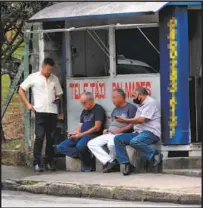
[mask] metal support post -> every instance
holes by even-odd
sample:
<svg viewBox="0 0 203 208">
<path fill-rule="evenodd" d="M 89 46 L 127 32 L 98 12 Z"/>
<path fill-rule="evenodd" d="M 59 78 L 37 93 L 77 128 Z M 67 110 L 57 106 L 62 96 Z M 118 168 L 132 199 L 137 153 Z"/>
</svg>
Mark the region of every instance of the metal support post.
<svg viewBox="0 0 203 208">
<path fill-rule="evenodd" d="M 29 146 L 31 133 L 30 130 L 31 123 L 30 118 L 30 111 L 26 108 L 25 107 L 24 122 L 24 142 L 25 148 L 28 148 Z M 25 44 L 24 53 L 24 79 L 26 79 L 28 77 L 29 73 L 29 47 L 30 33 L 25 32 L 24 39 Z M 26 94 L 27 98 L 29 98 L 29 90 Z"/>
<path fill-rule="evenodd" d="M 116 54 L 115 39 L 115 28 L 111 27 L 109 29 L 109 46 L 110 62 L 110 75 L 112 78 L 116 76 Z"/>
</svg>

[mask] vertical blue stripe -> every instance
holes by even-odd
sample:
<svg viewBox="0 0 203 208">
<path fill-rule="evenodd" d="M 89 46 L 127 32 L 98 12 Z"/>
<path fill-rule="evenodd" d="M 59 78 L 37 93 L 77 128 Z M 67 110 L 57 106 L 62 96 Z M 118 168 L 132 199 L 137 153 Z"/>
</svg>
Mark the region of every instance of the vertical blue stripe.
<svg viewBox="0 0 203 208">
<path fill-rule="evenodd" d="M 177 140 L 175 142 L 179 144 L 189 144 L 189 53 L 188 40 L 189 42 L 188 35 L 188 22 L 187 7 L 177 7 L 175 11 L 175 16 L 178 20 L 177 31 L 178 49 L 177 47 L 178 53 L 178 79 L 177 106 L 178 124 L 177 128 L 177 132 L 175 140 Z"/>
<path fill-rule="evenodd" d="M 160 30 L 159 34 L 160 38 L 160 71 L 161 95 L 162 117 L 162 137 L 165 144 L 189 144 L 189 66 L 188 35 L 188 22 L 187 7 L 183 6 L 171 6 L 163 9 L 160 13 Z M 177 103 L 175 110 L 175 113 L 177 117 L 177 124 L 175 128 L 175 132 L 174 136 L 170 139 L 170 125 L 169 127 L 171 111 L 170 110 L 170 105 L 171 93 L 169 92 L 170 82 L 170 60 L 169 55 L 170 55 L 168 46 L 169 42 L 168 38 L 169 34 L 168 21 L 174 16 L 177 20 L 176 41 L 177 39 L 177 91 L 175 95 Z"/>
</svg>

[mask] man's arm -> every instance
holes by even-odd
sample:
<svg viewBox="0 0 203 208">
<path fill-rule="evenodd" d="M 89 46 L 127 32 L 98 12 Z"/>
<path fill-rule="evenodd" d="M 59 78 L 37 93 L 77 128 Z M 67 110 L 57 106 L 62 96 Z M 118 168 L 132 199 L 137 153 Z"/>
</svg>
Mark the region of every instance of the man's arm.
<svg viewBox="0 0 203 208">
<path fill-rule="evenodd" d="M 82 134 L 82 137 L 86 135 L 96 133 L 101 130 L 102 126 L 102 123 L 104 122 L 100 121 L 95 121 L 95 123 L 94 127 L 93 127 L 86 131 L 80 134 Z"/>
<path fill-rule="evenodd" d="M 95 126 L 84 132 L 80 133 L 80 129 L 79 132 L 74 135 L 73 135 L 68 138 L 73 139 L 71 138 L 75 139 L 74 138 L 78 139 L 84 137 L 86 135 L 95 133 L 99 131 L 100 129 L 101 131 L 102 123 L 104 122 L 100 121 L 95 121 Z"/>
<path fill-rule="evenodd" d="M 128 132 L 133 129 L 133 124 L 128 124 L 128 125 L 119 129 L 115 130 L 110 133 L 114 134 L 118 134 Z"/>
<path fill-rule="evenodd" d="M 79 132 L 80 134 L 81 130 L 82 123 L 79 123 L 78 127 L 74 130 L 74 133 L 78 134 Z"/>
<path fill-rule="evenodd" d="M 55 99 L 61 99 L 63 92 L 61 85 L 58 78 L 56 78 L 56 94 Z"/>
<path fill-rule="evenodd" d="M 144 117 L 130 118 L 128 118 L 118 117 L 117 121 L 125 123 L 138 124 L 140 124 L 146 122 L 148 120 L 150 120 Z"/>
<path fill-rule="evenodd" d="M 35 111 L 33 107 L 28 100 L 25 93 L 27 90 L 33 86 L 33 80 L 32 75 L 30 75 L 21 83 L 18 93 L 21 100 L 26 106 L 29 110 Z"/>
<path fill-rule="evenodd" d="M 139 117 L 131 118 L 126 118 L 118 117 L 117 121 L 122 122 L 136 124 L 140 124 L 148 121 L 151 120 L 157 108 L 156 103 L 151 103 L 147 105 L 142 111 L 140 116 Z"/>
<path fill-rule="evenodd" d="M 18 93 L 21 100 L 26 106 L 28 110 L 30 110 L 35 111 L 32 105 L 32 103 L 31 105 L 27 98 L 25 92 L 25 90 L 24 89 L 20 87 L 19 90 L 19 92 Z"/>
</svg>

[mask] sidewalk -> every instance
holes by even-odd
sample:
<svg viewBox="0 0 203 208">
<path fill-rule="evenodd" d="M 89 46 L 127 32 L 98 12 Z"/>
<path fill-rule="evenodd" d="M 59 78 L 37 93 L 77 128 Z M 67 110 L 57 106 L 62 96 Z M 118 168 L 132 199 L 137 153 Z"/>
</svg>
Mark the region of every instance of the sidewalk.
<svg viewBox="0 0 203 208">
<path fill-rule="evenodd" d="M 31 171 L 24 168 L 4 166 L 3 165 L 2 170 L 3 189 L 12 189 L 37 193 L 43 193 L 55 195 L 65 195 L 70 196 L 107 198 L 138 201 L 137 200 L 157 201 L 187 204 L 200 204 L 201 200 L 201 177 L 192 177 L 167 174 L 155 174 L 151 173 L 139 174 L 135 174 L 128 176 L 124 176 L 120 173 L 111 173 L 105 174 L 97 172 L 93 172 L 87 173 L 58 171 L 54 172 L 46 172 L 38 174 L 32 173 Z M 11 180 L 5 180 L 7 179 L 13 179 Z"/>
</svg>

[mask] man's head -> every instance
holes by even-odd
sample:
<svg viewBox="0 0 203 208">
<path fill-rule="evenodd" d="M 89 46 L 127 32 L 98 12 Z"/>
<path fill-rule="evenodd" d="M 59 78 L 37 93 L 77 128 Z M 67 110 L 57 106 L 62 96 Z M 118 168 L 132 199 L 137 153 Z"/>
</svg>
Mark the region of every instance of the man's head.
<svg viewBox="0 0 203 208">
<path fill-rule="evenodd" d="M 143 102 L 149 94 L 147 90 L 143 87 L 140 87 L 136 88 L 134 93 L 132 95 L 133 99 L 134 97 L 133 102 L 137 104 L 142 104 Z"/>
<path fill-rule="evenodd" d="M 41 69 L 42 74 L 46 77 L 49 77 L 51 74 L 54 68 L 55 64 L 56 63 L 52 60 L 54 59 L 49 58 L 45 58 L 42 65 L 42 71 Z"/>
<path fill-rule="evenodd" d="M 80 97 L 80 102 L 84 109 L 89 110 L 93 108 L 95 103 L 94 102 L 94 98 L 92 93 L 90 92 L 83 92 Z"/>
<path fill-rule="evenodd" d="M 113 104 L 117 107 L 122 107 L 126 102 L 126 95 L 124 91 L 120 88 L 117 88 L 113 90 L 112 96 L 112 100 Z"/>
</svg>

